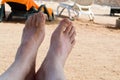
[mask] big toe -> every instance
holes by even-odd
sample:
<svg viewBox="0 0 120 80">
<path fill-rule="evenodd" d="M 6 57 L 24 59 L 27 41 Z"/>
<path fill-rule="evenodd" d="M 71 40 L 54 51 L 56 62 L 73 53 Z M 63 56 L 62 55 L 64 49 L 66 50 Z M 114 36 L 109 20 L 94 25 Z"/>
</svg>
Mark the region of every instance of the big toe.
<svg viewBox="0 0 120 80">
<path fill-rule="evenodd" d="M 44 27 L 45 23 L 45 19 L 46 21 L 44 13 L 40 12 L 38 13 L 36 13 L 36 27 Z"/>
<path fill-rule="evenodd" d="M 68 19 L 63 19 L 59 24 L 58 29 L 60 32 L 64 32 L 66 29 L 71 23 Z"/>
</svg>

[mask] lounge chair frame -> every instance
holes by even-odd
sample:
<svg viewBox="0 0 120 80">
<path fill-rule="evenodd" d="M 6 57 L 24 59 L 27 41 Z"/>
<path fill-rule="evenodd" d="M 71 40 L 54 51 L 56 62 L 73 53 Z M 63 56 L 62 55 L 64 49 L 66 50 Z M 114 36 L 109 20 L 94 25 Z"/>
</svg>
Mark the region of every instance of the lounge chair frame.
<svg viewBox="0 0 120 80">
<path fill-rule="evenodd" d="M 5 6 L 6 5 L 2 4 L 0 6 L 0 21 L 1 23 L 6 16 L 5 15 Z"/>
<path fill-rule="evenodd" d="M 33 7 L 29 8 L 31 9 L 27 11 L 26 8 L 27 7 L 23 4 L 21 4 L 13 2 L 7 2 L 7 3 L 11 8 L 11 12 L 8 17 L 7 19 L 8 21 L 13 20 L 11 19 L 15 16 L 19 17 L 23 17 L 27 19 L 30 15 L 37 12 L 37 10 Z"/>
<path fill-rule="evenodd" d="M 79 17 L 81 14 L 85 14 L 89 15 L 90 20 L 94 20 L 94 14 L 91 9 L 91 5 L 93 4 L 94 0 L 69 0 L 66 2 L 62 2 L 58 5 L 57 10 L 57 15 L 60 16 L 65 9 L 67 9 L 69 18 L 72 19 L 71 12 L 72 10 L 74 14 Z M 60 10 L 59 12 L 59 8 L 62 8 L 61 12 Z"/>
</svg>

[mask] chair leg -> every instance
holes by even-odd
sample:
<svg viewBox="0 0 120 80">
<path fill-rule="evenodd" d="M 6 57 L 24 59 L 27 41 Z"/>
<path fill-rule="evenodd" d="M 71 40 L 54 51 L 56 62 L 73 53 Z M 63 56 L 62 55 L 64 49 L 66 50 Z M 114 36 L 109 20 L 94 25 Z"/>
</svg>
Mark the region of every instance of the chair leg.
<svg viewBox="0 0 120 80">
<path fill-rule="evenodd" d="M 58 6 L 57 9 L 57 15 L 60 16 L 61 15 L 65 8 L 63 8 L 60 12 L 59 14 L 59 10 L 60 6 Z"/>
<path fill-rule="evenodd" d="M 5 5 L 3 4 L 1 4 L 0 15 L 0 23 L 3 19 L 4 17 L 5 19 Z"/>
<path fill-rule="evenodd" d="M 3 18 L 6 18 L 5 11 L 5 5 L 3 3 Z"/>
<path fill-rule="evenodd" d="M 93 20 L 92 15 L 90 13 L 89 16 L 90 20 Z"/>
<path fill-rule="evenodd" d="M 72 19 L 71 12 L 70 14 L 70 9 L 68 9 L 68 15 L 70 19 Z"/>
<path fill-rule="evenodd" d="M 95 17 L 93 13 L 91 14 L 93 18 L 93 21 Z"/>
<path fill-rule="evenodd" d="M 79 13 L 77 11 L 73 10 L 75 16 L 79 16 Z"/>
<path fill-rule="evenodd" d="M 2 21 L 2 17 L 0 13 L 0 23 Z"/>
<path fill-rule="evenodd" d="M 94 15 L 95 14 L 91 13 L 89 15 L 90 20 L 94 21 L 92 20 L 94 20 Z"/>
<path fill-rule="evenodd" d="M 94 14 L 91 9 L 90 7 L 89 10 L 90 20 L 92 20 L 93 22 L 94 18 Z"/>
<path fill-rule="evenodd" d="M 53 11 L 52 13 L 52 16 L 54 17 L 52 17 L 54 21 L 55 17 Z"/>
<path fill-rule="evenodd" d="M 57 14 L 59 17 L 59 5 L 57 8 Z"/>
<path fill-rule="evenodd" d="M 59 14 L 60 16 L 62 13 L 65 9 L 64 7 Z"/>
<path fill-rule="evenodd" d="M 74 19 L 71 15 L 70 10 L 72 9 L 68 9 L 68 13 L 69 17 L 70 20 L 74 21 Z"/>
<path fill-rule="evenodd" d="M 5 8 L 4 6 L 3 14 L 3 18 L 6 18 L 5 12 Z"/>
<path fill-rule="evenodd" d="M 2 16 L 3 18 L 2 13 L 2 9 L 0 9 L 0 23 L 2 20 Z"/>
</svg>

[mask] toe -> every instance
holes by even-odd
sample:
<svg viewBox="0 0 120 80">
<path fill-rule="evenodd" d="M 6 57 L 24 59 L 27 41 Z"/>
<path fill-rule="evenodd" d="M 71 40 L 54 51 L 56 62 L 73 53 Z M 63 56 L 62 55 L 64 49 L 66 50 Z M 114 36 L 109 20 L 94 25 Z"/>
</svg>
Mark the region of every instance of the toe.
<svg viewBox="0 0 120 80">
<path fill-rule="evenodd" d="M 61 32 L 65 31 L 68 26 L 69 26 L 70 22 L 68 19 L 63 19 L 60 23 L 58 27 L 58 30 L 62 31 Z"/>
<path fill-rule="evenodd" d="M 68 35 L 71 37 L 72 37 L 75 31 L 75 29 L 73 25 Z"/>
<path fill-rule="evenodd" d="M 36 26 L 36 22 L 37 14 L 36 13 L 32 16 L 32 20 L 31 24 L 32 26 Z"/>
<path fill-rule="evenodd" d="M 30 27 L 32 25 L 30 24 L 32 21 L 32 16 L 30 16 L 26 21 L 25 25 L 27 25 L 24 27 Z"/>
<path fill-rule="evenodd" d="M 75 40 L 76 32 L 74 31 L 70 38 L 71 44 L 73 44 L 71 43 Z"/>
<path fill-rule="evenodd" d="M 76 40 L 75 39 L 71 42 L 73 48 L 74 44 L 75 46 Z"/>
<path fill-rule="evenodd" d="M 65 30 L 64 33 L 69 34 L 71 30 L 73 25 L 71 24 L 73 23 L 70 23 Z"/>
<path fill-rule="evenodd" d="M 71 23 L 70 22 L 70 20 L 66 18 L 61 21 L 68 23 L 67 24 Z"/>
<path fill-rule="evenodd" d="M 25 28 L 30 28 L 36 25 L 34 25 L 35 20 L 34 22 L 35 19 L 33 14 L 32 16 L 31 16 L 27 19 L 25 24 Z"/>
<path fill-rule="evenodd" d="M 43 26 L 45 23 L 45 17 L 43 13 L 41 12 L 37 13 L 37 15 L 36 26 L 39 27 Z"/>
</svg>

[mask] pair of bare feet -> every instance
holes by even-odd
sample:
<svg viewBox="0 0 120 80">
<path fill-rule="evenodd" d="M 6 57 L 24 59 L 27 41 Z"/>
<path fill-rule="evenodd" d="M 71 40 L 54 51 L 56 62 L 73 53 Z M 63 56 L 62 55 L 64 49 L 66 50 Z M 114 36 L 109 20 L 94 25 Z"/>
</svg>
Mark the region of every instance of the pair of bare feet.
<svg viewBox="0 0 120 80">
<path fill-rule="evenodd" d="M 51 38 L 51 42 L 50 47 L 48 51 L 47 55 L 44 60 L 41 66 L 37 72 L 36 74 L 35 71 L 35 61 L 38 49 L 44 39 L 45 33 L 45 17 L 43 13 L 39 12 L 30 17 L 26 22 L 25 28 L 24 28 L 20 46 L 18 49 L 15 60 L 11 66 L 9 67 L 7 71 L 3 73 L 0 77 L 0 80 L 65 80 L 64 71 L 63 69 L 64 67 L 65 62 L 75 43 L 75 37 L 76 33 L 72 23 L 67 19 L 63 19 L 60 23 L 56 29 L 53 33 Z"/>
</svg>

